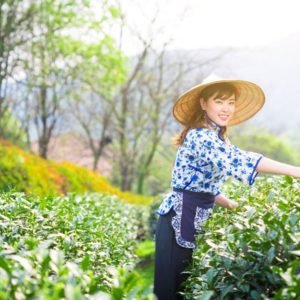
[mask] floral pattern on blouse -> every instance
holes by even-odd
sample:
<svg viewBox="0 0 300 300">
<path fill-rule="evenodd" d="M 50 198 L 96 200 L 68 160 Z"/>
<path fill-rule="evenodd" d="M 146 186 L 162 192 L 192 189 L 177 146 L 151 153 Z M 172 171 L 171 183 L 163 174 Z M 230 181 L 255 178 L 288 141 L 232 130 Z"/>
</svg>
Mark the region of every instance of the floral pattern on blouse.
<svg viewBox="0 0 300 300">
<path fill-rule="evenodd" d="M 186 136 L 183 143 L 178 149 L 172 173 L 171 188 L 187 190 L 197 192 L 206 192 L 211 193 L 216 196 L 221 193 L 221 185 L 230 177 L 247 184 L 252 185 L 258 173 L 256 168 L 263 155 L 258 153 L 242 150 L 231 144 L 229 140 L 224 141 L 220 136 L 220 127 L 215 124 L 214 128 L 199 128 L 191 129 Z M 163 215 L 169 212 L 173 206 L 176 193 L 170 192 L 164 197 L 162 202 L 157 211 L 158 214 Z"/>
</svg>

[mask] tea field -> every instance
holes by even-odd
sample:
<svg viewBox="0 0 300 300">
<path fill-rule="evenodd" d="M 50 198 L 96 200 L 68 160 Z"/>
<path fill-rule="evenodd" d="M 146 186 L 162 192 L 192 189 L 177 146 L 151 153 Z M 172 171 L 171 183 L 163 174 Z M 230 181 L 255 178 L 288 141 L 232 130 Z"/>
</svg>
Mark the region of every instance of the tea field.
<svg viewBox="0 0 300 300">
<path fill-rule="evenodd" d="M 153 259 L 153 236 L 157 217 L 155 212 L 162 199 L 158 199 L 149 206 L 145 206 L 127 203 L 114 196 L 100 193 L 70 194 L 63 196 L 36 197 L 14 192 L 0 194 L 0 299 L 136 299 L 156 299 L 152 293 Z M 258 177 L 254 185 L 250 187 L 234 182 L 224 185 L 222 193 L 241 204 L 237 209 L 229 210 L 215 206 L 213 216 L 204 224 L 205 232 L 197 235 L 197 247 L 194 252 L 192 264 L 187 271 L 190 275 L 185 286 L 185 299 L 213 300 L 276 299 L 300 299 L 300 181 L 287 176 L 279 177 Z M 147 257 L 142 262 L 139 257 Z"/>
<path fill-rule="evenodd" d="M 138 242 L 147 236 L 147 211 L 145 207 L 126 203 L 115 197 L 97 193 L 90 193 L 82 195 L 71 194 L 67 196 L 35 197 L 14 192 L 0 194 L 0 299 L 121 299 L 125 294 L 140 299 L 148 299 L 149 290 L 144 291 L 138 286 L 136 274 L 132 271 L 137 260 L 135 249 Z"/>
</svg>

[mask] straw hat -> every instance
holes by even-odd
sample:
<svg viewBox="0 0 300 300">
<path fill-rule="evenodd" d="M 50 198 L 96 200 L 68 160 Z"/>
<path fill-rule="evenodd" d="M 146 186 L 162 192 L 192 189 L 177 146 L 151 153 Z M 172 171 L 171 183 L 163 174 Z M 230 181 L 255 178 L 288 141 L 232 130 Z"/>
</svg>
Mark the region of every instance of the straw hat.
<svg viewBox="0 0 300 300">
<path fill-rule="evenodd" d="M 189 122 L 191 115 L 195 114 L 195 111 L 203 111 L 200 104 L 200 95 L 203 90 L 207 87 L 213 84 L 217 83 L 221 83 L 227 82 L 232 84 L 238 91 L 238 95 L 235 107 L 235 112 L 233 116 L 229 121 L 228 126 L 231 126 L 239 124 L 249 119 L 257 113 L 261 109 L 265 102 L 265 97 L 264 93 L 260 87 L 254 83 L 248 81 L 240 80 L 224 80 L 219 78 L 214 75 L 212 75 L 207 78 L 200 84 L 195 86 L 180 96 L 175 103 L 173 109 L 173 114 L 176 120 L 183 125 L 189 125 Z"/>
</svg>

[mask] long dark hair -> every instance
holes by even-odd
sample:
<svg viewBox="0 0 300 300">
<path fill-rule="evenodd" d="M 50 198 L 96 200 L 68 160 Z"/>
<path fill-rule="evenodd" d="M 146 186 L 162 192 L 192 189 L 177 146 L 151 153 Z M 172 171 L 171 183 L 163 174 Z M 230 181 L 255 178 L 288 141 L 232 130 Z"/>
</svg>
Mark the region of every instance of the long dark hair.
<svg viewBox="0 0 300 300">
<path fill-rule="evenodd" d="M 192 112 L 188 125 L 186 125 L 182 131 L 172 139 L 174 145 L 180 145 L 184 143 L 184 139 L 189 131 L 194 128 L 209 128 L 206 112 L 201 109 L 200 102 L 200 98 L 203 98 L 206 102 L 211 96 L 215 95 L 214 99 L 218 98 L 221 99 L 226 99 L 235 94 L 236 101 L 238 97 L 238 92 L 234 85 L 230 83 L 226 82 L 221 82 L 210 85 L 204 89 L 200 94 L 198 99 L 199 103 L 199 111 Z M 227 136 L 227 126 L 223 126 L 221 129 L 220 136 L 225 140 Z"/>
</svg>

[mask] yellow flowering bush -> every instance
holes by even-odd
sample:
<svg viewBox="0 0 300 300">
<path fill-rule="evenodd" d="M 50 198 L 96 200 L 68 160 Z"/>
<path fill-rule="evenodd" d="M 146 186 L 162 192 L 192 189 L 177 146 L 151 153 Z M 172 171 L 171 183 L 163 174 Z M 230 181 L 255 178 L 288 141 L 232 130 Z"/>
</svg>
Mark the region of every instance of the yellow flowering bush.
<svg viewBox="0 0 300 300">
<path fill-rule="evenodd" d="M 112 186 L 106 178 L 98 174 L 83 167 L 77 166 L 69 162 L 65 162 L 59 163 L 43 159 L 36 155 L 28 153 L 17 147 L 5 140 L 0 140 L 0 191 L 10 191 L 12 190 L 24 192 L 28 194 L 43 195 L 61 195 L 71 193 L 83 193 L 88 191 L 95 192 L 103 192 L 111 195 L 115 195 L 130 203 L 143 204 L 147 204 L 151 202 L 153 198 L 140 195 L 135 195 L 128 192 L 123 192 L 116 187 Z"/>
</svg>

